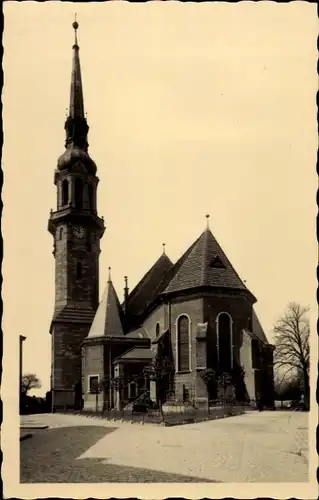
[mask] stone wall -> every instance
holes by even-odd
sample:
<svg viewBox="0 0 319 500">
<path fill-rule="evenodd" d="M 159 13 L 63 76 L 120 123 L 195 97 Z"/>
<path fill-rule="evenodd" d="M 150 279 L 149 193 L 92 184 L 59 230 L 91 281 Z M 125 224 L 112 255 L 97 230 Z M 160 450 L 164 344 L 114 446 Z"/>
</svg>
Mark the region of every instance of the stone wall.
<svg viewBox="0 0 319 500">
<path fill-rule="evenodd" d="M 104 376 L 104 347 L 101 343 L 96 345 L 86 345 L 83 347 L 82 370 L 83 377 L 82 379 L 83 387 L 82 385 L 84 400 L 84 410 L 96 410 L 96 395 L 90 393 L 89 388 L 89 379 L 90 375 L 99 375 L 99 380 L 103 380 Z M 104 395 L 102 391 L 98 396 L 98 406 L 99 410 L 103 410 L 104 400 Z"/>
<path fill-rule="evenodd" d="M 163 332 L 167 328 L 168 328 L 166 311 L 167 307 L 163 304 L 156 308 L 144 322 L 143 325 L 147 332 L 152 342 L 156 337 L 156 326 L 158 322 L 160 327 L 160 332 Z"/>
<path fill-rule="evenodd" d="M 245 382 L 247 393 L 248 399 L 255 399 L 256 395 L 255 390 L 255 375 L 254 370 L 252 364 L 252 356 L 251 337 L 244 331 L 242 331 L 241 334 L 242 337 L 240 351 L 240 363 L 244 366 L 245 376 Z"/>
<path fill-rule="evenodd" d="M 74 385 L 81 381 L 81 343 L 88 333 L 89 325 L 85 325 L 66 323 L 58 323 L 53 326 L 51 347 L 52 351 L 51 376 L 51 385 L 55 395 L 53 395 L 53 407 L 63 405 L 73 406 L 74 402 Z M 64 393 L 57 397 L 59 391 Z"/>
</svg>

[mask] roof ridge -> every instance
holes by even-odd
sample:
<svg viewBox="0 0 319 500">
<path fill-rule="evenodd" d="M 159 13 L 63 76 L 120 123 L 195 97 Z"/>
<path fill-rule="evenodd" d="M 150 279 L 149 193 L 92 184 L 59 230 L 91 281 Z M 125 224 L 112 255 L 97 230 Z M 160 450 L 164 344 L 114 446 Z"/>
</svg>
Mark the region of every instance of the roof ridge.
<svg viewBox="0 0 319 500">
<path fill-rule="evenodd" d="M 179 292 L 205 286 L 206 287 L 235 289 L 240 290 L 244 290 L 250 293 L 241 279 L 213 234 L 208 227 L 183 255 L 175 266 L 170 279 L 165 289 L 165 293 L 175 292 Z M 226 266 L 219 268 L 211 266 L 209 260 L 215 255 L 219 256 Z M 250 294 L 253 301 L 254 297 Z"/>
<path fill-rule="evenodd" d="M 203 241 L 204 248 L 203 246 L 203 257 L 201 265 L 201 274 L 200 281 L 201 285 L 205 285 L 206 265 L 207 250 L 208 238 L 209 228 L 208 228 L 202 233 Z"/>
<path fill-rule="evenodd" d="M 161 255 L 154 263 L 148 271 L 147 271 L 129 294 L 129 299 L 133 300 L 134 299 L 134 295 L 137 293 L 140 286 L 145 284 L 150 277 L 151 274 L 154 269 L 159 262 L 165 258 L 170 262 L 172 263 L 172 262 L 166 254 L 161 254 Z"/>
</svg>

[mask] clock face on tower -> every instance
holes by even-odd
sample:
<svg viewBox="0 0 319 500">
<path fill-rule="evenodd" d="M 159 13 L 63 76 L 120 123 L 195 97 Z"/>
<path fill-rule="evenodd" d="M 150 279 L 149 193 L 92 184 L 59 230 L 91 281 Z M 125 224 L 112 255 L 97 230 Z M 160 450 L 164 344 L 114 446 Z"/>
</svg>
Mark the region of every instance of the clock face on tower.
<svg viewBox="0 0 319 500">
<path fill-rule="evenodd" d="M 79 226 L 74 226 L 73 231 L 73 235 L 78 239 L 82 239 L 84 237 L 85 233 L 85 231 L 83 227 Z"/>
</svg>

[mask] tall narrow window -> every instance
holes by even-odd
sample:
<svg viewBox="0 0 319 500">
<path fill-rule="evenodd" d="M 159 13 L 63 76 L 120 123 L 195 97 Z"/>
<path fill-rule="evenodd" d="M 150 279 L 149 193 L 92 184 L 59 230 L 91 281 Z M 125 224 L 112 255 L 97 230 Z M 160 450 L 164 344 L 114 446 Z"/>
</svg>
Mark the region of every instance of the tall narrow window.
<svg viewBox="0 0 319 500">
<path fill-rule="evenodd" d="M 232 321 L 230 315 L 226 313 L 220 313 L 217 319 L 218 350 L 219 358 L 219 365 L 220 369 L 226 372 L 230 371 L 232 367 Z"/>
<path fill-rule="evenodd" d="M 159 336 L 160 332 L 160 325 L 158 322 L 156 325 L 156 338 Z"/>
<path fill-rule="evenodd" d="M 89 209 L 93 210 L 94 209 L 94 205 L 93 188 L 92 184 L 88 184 L 88 197 Z"/>
<path fill-rule="evenodd" d="M 77 263 L 76 272 L 77 279 L 81 279 L 82 275 L 82 264 L 79 260 Z"/>
<path fill-rule="evenodd" d="M 68 196 L 69 187 L 68 182 L 65 178 L 62 183 L 62 206 L 64 206 L 68 204 L 69 194 Z"/>
<path fill-rule="evenodd" d="M 59 230 L 59 240 L 62 240 L 63 238 L 63 234 L 64 230 L 65 229 L 61 228 Z"/>
<path fill-rule="evenodd" d="M 186 316 L 182 316 L 178 318 L 177 327 L 177 356 L 178 364 L 177 362 L 178 371 L 190 371 L 190 342 L 189 335 L 190 331 L 189 318 Z"/>
<path fill-rule="evenodd" d="M 76 208 L 80 209 L 83 208 L 83 185 L 81 179 L 76 178 L 74 184 L 75 200 L 75 204 Z"/>
</svg>

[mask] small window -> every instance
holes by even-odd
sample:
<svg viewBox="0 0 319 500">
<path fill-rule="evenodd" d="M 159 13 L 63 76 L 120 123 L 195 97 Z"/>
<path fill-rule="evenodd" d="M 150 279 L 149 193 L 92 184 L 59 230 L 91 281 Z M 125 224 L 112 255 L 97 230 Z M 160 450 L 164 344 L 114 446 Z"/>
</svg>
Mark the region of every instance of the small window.
<svg viewBox="0 0 319 500">
<path fill-rule="evenodd" d="M 136 398 L 138 394 L 137 386 L 136 382 L 133 381 L 129 383 L 129 398 Z"/>
<path fill-rule="evenodd" d="M 248 329 L 251 333 L 252 331 L 252 322 L 250 316 L 248 319 Z"/>
<path fill-rule="evenodd" d="M 69 191 L 68 180 L 65 179 L 62 183 L 62 206 L 64 206 L 68 204 L 69 195 L 68 193 Z"/>
<path fill-rule="evenodd" d="M 64 230 L 65 229 L 61 228 L 59 230 L 59 240 L 62 240 L 63 238 L 63 234 Z"/>
<path fill-rule="evenodd" d="M 160 334 L 160 325 L 158 322 L 156 325 L 156 339 Z"/>
<path fill-rule="evenodd" d="M 77 263 L 76 271 L 77 279 L 81 279 L 82 275 L 82 264 L 79 260 Z"/>
<path fill-rule="evenodd" d="M 90 376 L 89 377 L 89 392 L 92 393 L 96 394 L 97 391 L 99 391 L 99 376 L 97 375 L 92 375 Z"/>
</svg>

